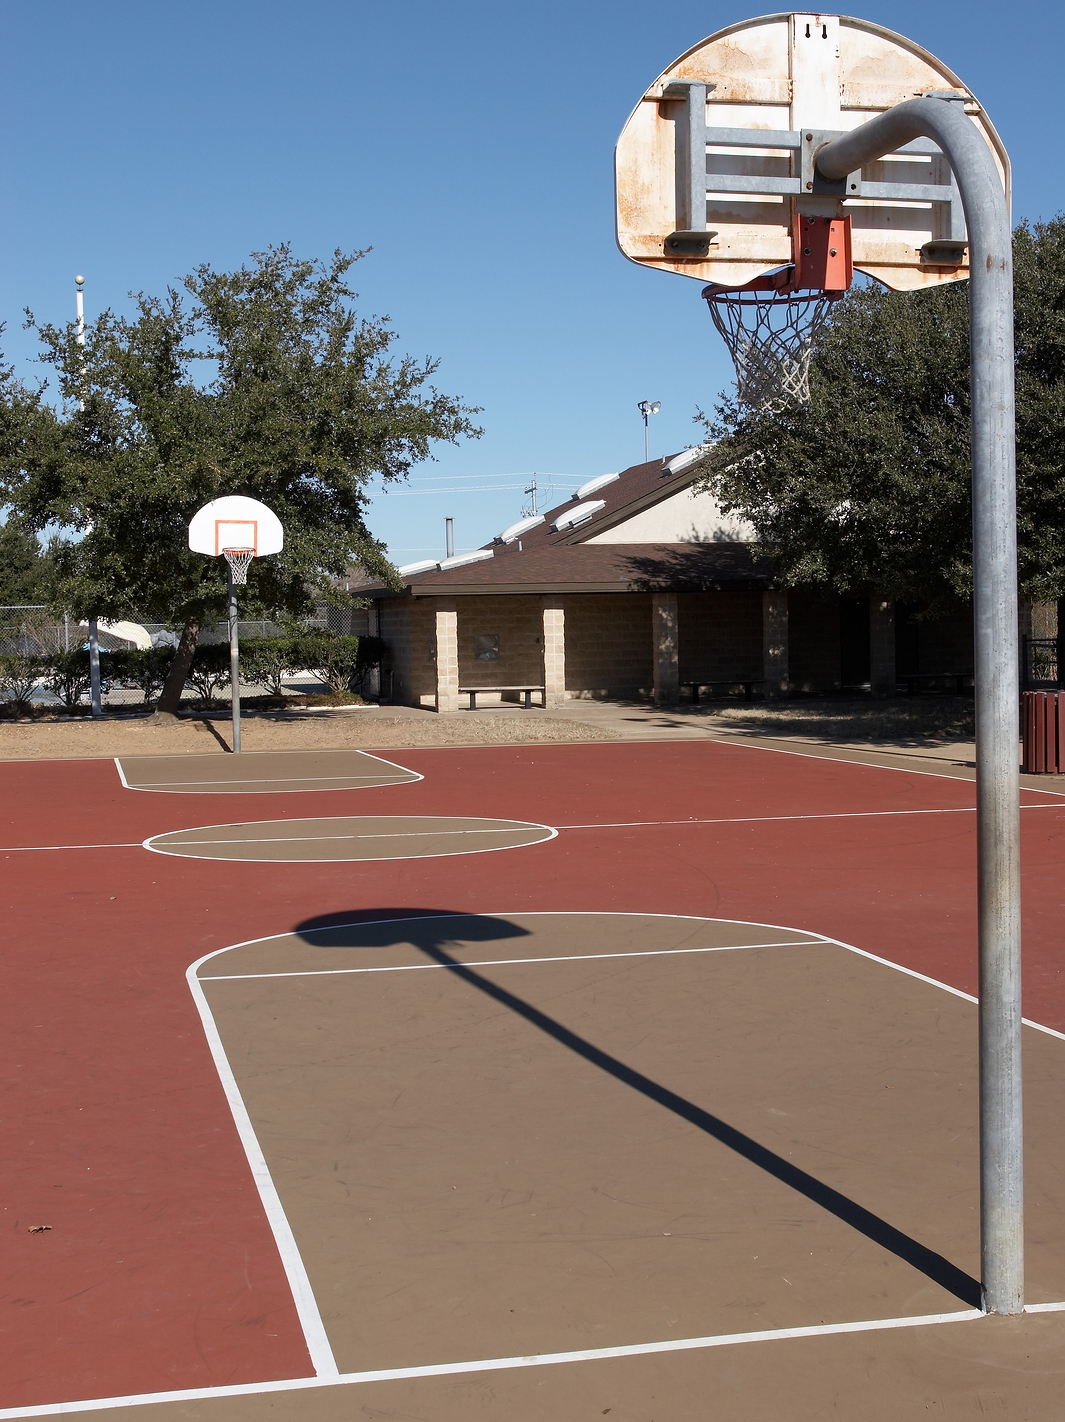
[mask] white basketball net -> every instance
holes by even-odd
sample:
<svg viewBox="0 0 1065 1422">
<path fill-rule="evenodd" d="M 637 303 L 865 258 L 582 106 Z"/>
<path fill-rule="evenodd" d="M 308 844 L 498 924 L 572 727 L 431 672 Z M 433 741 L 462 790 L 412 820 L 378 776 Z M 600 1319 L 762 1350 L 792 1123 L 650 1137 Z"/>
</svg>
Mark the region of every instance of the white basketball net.
<svg viewBox="0 0 1065 1422">
<path fill-rule="evenodd" d="M 231 570 L 234 585 L 246 585 L 248 568 L 254 555 L 254 549 L 224 549 L 223 554 Z"/>
<path fill-rule="evenodd" d="M 703 291 L 715 326 L 728 345 L 734 361 L 739 402 L 755 412 L 771 412 L 810 402 L 809 371 L 813 344 L 823 328 L 832 305 L 841 293 L 818 291 L 788 292 L 772 291 L 713 291 L 708 288 Z"/>
</svg>

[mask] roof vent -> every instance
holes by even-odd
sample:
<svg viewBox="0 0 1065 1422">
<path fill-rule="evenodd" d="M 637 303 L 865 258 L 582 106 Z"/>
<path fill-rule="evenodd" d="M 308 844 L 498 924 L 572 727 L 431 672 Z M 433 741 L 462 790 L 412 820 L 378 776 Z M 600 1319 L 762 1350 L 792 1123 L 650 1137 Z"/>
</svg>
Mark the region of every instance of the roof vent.
<svg viewBox="0 0 1065 1422">
<path fill-rule="evenodd" d="M 675 456 L 665 464 L 663 475 L 668 476 L 684 471 L 704 458 L 712 448 L 711 444 L 703 444 L 687 450 Z"/>
<path fill-rule="evenodd" d="M 605 500 L 589 500 L 559 515 L 552 525 L 550 531 L 555 532 L 574 527 L 588 520 L 596 513 L 605 507 Z"/>
<path fill-rule="evenodd" d="M 480 549 L 469 553 L 456 555 L 441 561 L 438 566 L 441 571 L 445 571 L 493 558 L 495 553 L 490 549 Z"/>
<path fill-rule="evenodd" d="M 408 577 L 424 571 L 435 570 L 438 565 L 436 559 L 429 559 L 416 562 L 398 567 L 397 571 L 401 577 Z"/>
<path fill-rule="evenodd" d="M 498 537 L 500 542 L 507 544 L 514 542 L 526 532 L 537 526 L 545 521 L 545 515 L 537 514 L 522 519 L 506 528 Z"/>
<path fill-rule="evenodd" d="M 576 491 L 573 497 L 578 500 L 583 499 L 592 493 L 618 480 L 621 476 L 616 472 L 598 476 L 588 481 L 580 486 Z"/>
</svg>

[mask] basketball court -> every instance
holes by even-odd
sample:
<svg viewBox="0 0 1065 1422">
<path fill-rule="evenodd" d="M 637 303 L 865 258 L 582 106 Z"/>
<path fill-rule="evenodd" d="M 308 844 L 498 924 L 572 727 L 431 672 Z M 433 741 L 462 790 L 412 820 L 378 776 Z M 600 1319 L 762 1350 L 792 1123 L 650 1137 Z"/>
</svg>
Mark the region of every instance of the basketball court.
<svg viewBox="0 0 1065 1422">
<path fill-rule="evenodd" d="M 1065 1233 L 1060 1226 L 1065 999 L 1056 964 L 1065 798 L 1025 789 L 1030 1017 L 1055 1030 L 1025 1029 L 1029 1312 L 1018 1322 L 980 1316 L 972 870 L 975 820 L 972 782 L 734 743 L 641 743 L 404 752 L 415 781 L 292 799 L 291 839 L 318 800 L 382 821 L 399 793 L 406 812 L 462 831 L 486 817 L 542 830 L 504 853 L 389 856 L 355 879 L 344 860 L 226 861 L 145 852 L 141 840 L 202 833 L 204 798 L 126 794 L 110 761 L 4 765 L 25 838 L 3 851 L 13 864 L 7 1039 L 16 1051 L 25 1124 L 14 1127 L 10 1288 L 17 1299 L 1 1416 L 56 1416 L 82 1410 L 156 1419 L 403 1415 L 538 1418 L 567 1414 L 568 1398 L 624 1418 L 681 1416 L 709 1391 L 729 1396 L 734 1415 L 756 1417 L 794 1384 L 791 1416 L 817 1416 L 829 1367 L 843 1395 L 881 1369 L 890 1380 L 862 1415 L 898 1416 L 933 1381 L 961 1417 L 1065 1372 Z M 38 837 L 60 784 L 72 808 L 64 850 Z"/>
<path fill-rule="evenodd" d="M 1019 793 L 1025 896 L 1026 1313 L 993 1307 L 981 1247 L 981 1055 L 990 1016 L 977 999 L 977 790 L 967 778 L 711 740 L 410 751 L 402 768 L 368 755 L 132 758 L 108 761 L 7 765 L 11 878 L 5 1034 L 18 1111 L 8 1150 L 9 1334 L 0 1418 L 82 1413 L 133 1419 L 499 1419 L 845 1418 L 1057 1416 L 1065 1373 L 1065 983 L 1060 966 L 1065 795 L 1025 785 Z M 802 399 L 818 317 L 861 270 L 902 291 L 972 276 L 975 314 L 983 262 L 969 266 L 965 168 L 947 150 L 976 155 L 996 212 L 1008 187 L 1008 159 L 982 108 L 947 67 L 912 42 L 861 20 L 794 14 L 738 24 L 687 51 L 642 96 L 617 146 L 619 245 L 635 262 L 710 281 L 704 293 L 736 359 L 741 400 Z M 282 528 L 268 508 L 232 496 L 195 515 L 189 547 L 227 560 L 233 682 L 238 687 L 237 592 L 253 559 L 282 551 Z M 998 649 L 1000 727 L 982 719 L 981 773 L 991 741 L 1015 760 L 1002 804 L 1017 803 L 1010 642 L 978 643 L 977 699 L 985 694 L 987 648 Z M 220 812 L 211 795 L 305 794 L 257 816 L 252 798 Z M 891 148 L 881 116 L 896 111 L 923 136 Z M 861 167 L 837 176 L 853 130 L 870 124 Z M 993 554 L 1016 585 L 1004 539 Z M 1017 621 L 1004 593 L 994 623 Z"/>
</svg>

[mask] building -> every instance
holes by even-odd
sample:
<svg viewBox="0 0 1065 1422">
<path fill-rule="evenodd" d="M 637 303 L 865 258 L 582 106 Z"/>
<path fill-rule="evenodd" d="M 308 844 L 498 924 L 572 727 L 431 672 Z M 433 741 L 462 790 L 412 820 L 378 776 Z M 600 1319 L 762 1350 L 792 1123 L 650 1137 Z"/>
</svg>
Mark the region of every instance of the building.
<svg viewBox="0 0 1065 1422">
<path fill-rule="evenodd" d="M 572 698 L 652 698 L 661 705 L 696 696 L 771 697 L 864 688 L 876 695 L 894 695 L 899 683 L 916 686 L 972 676 L 972 618 L 965 609 L 952 618 L 916 621 L 916 610 L 872 594 L 843 598 L 822 588 L 783 589 L 776 584 L 771 563 L 754 555 L 749 527 L 724 515 L 710 494 L 694 489 L 703 450 L 699 448 L 588 481 L 565 503 L 537 519 L 523 519 L 477 552 L 401 568 L 402 592 L 374 585 L 358 590 L 373 601 L 366 630 L 380 634 L 388 649 L 385 665 L 393 701 L 451 711 L 467 704 L 471 688 L 479 705 L 519 697 L 534 687 L 550 708 Z"/>
</svg>

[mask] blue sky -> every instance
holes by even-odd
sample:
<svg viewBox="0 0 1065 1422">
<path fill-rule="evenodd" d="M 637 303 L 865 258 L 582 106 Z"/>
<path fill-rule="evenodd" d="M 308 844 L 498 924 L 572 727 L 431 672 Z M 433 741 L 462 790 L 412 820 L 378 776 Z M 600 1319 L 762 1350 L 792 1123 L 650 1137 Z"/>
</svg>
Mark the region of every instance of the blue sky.
<svg viewBox="0 0 1065 1422">
<path fill-rule="evenodd" d="M 41 1 L 3 6 L 0 306 L 5 354 L 28 380 L 40 378 L 30 337 L 20 329 L 23 307 L 52 322 L 72 316 L 75 272 L 85 273 L 87 314 L 125 306 L 128 290 L 160 291 L 202 262 L 230 268 L 267 244 L 289 241 L 301 256 L 372 247 L 353 275 L 363 311 L 390 315 L 403 352 L 440 358 L 439 387 L 483 408 L 484 436 L 417 468 L 406 493 L 375 500 L 369 520 L 399 563 L 442 552 L 444 516 L 455 517 L 457 548 L 475 548 L 518 516 L 529 475 L 567 497 L 579 481 L 642 458 L 640 398 L 659 399 L 663 409 L 652 421 L 652 454 L 684 448 L 696 439 L 693 414 L 731 380 L 731 367 L 692 281 L 637 269 L 618 254 L 613 240 L 612 153 L 618 132 L 642 91 L 670 61 L 700 38 L 751 13 L 733 4 L 542 3 L 524 8 L 494 4 L 245 3 L 241 0 L 71 4 Z M 1060 66 L 1065 44 L 1065 7 L 1047 4 L 937 6 L 869 3 L 859 14 L 908 35 L 939 55 L 981 97 L 1012 156 L 1015 218 L 1049 218 L 1065 206 Z"/>
</svg>

